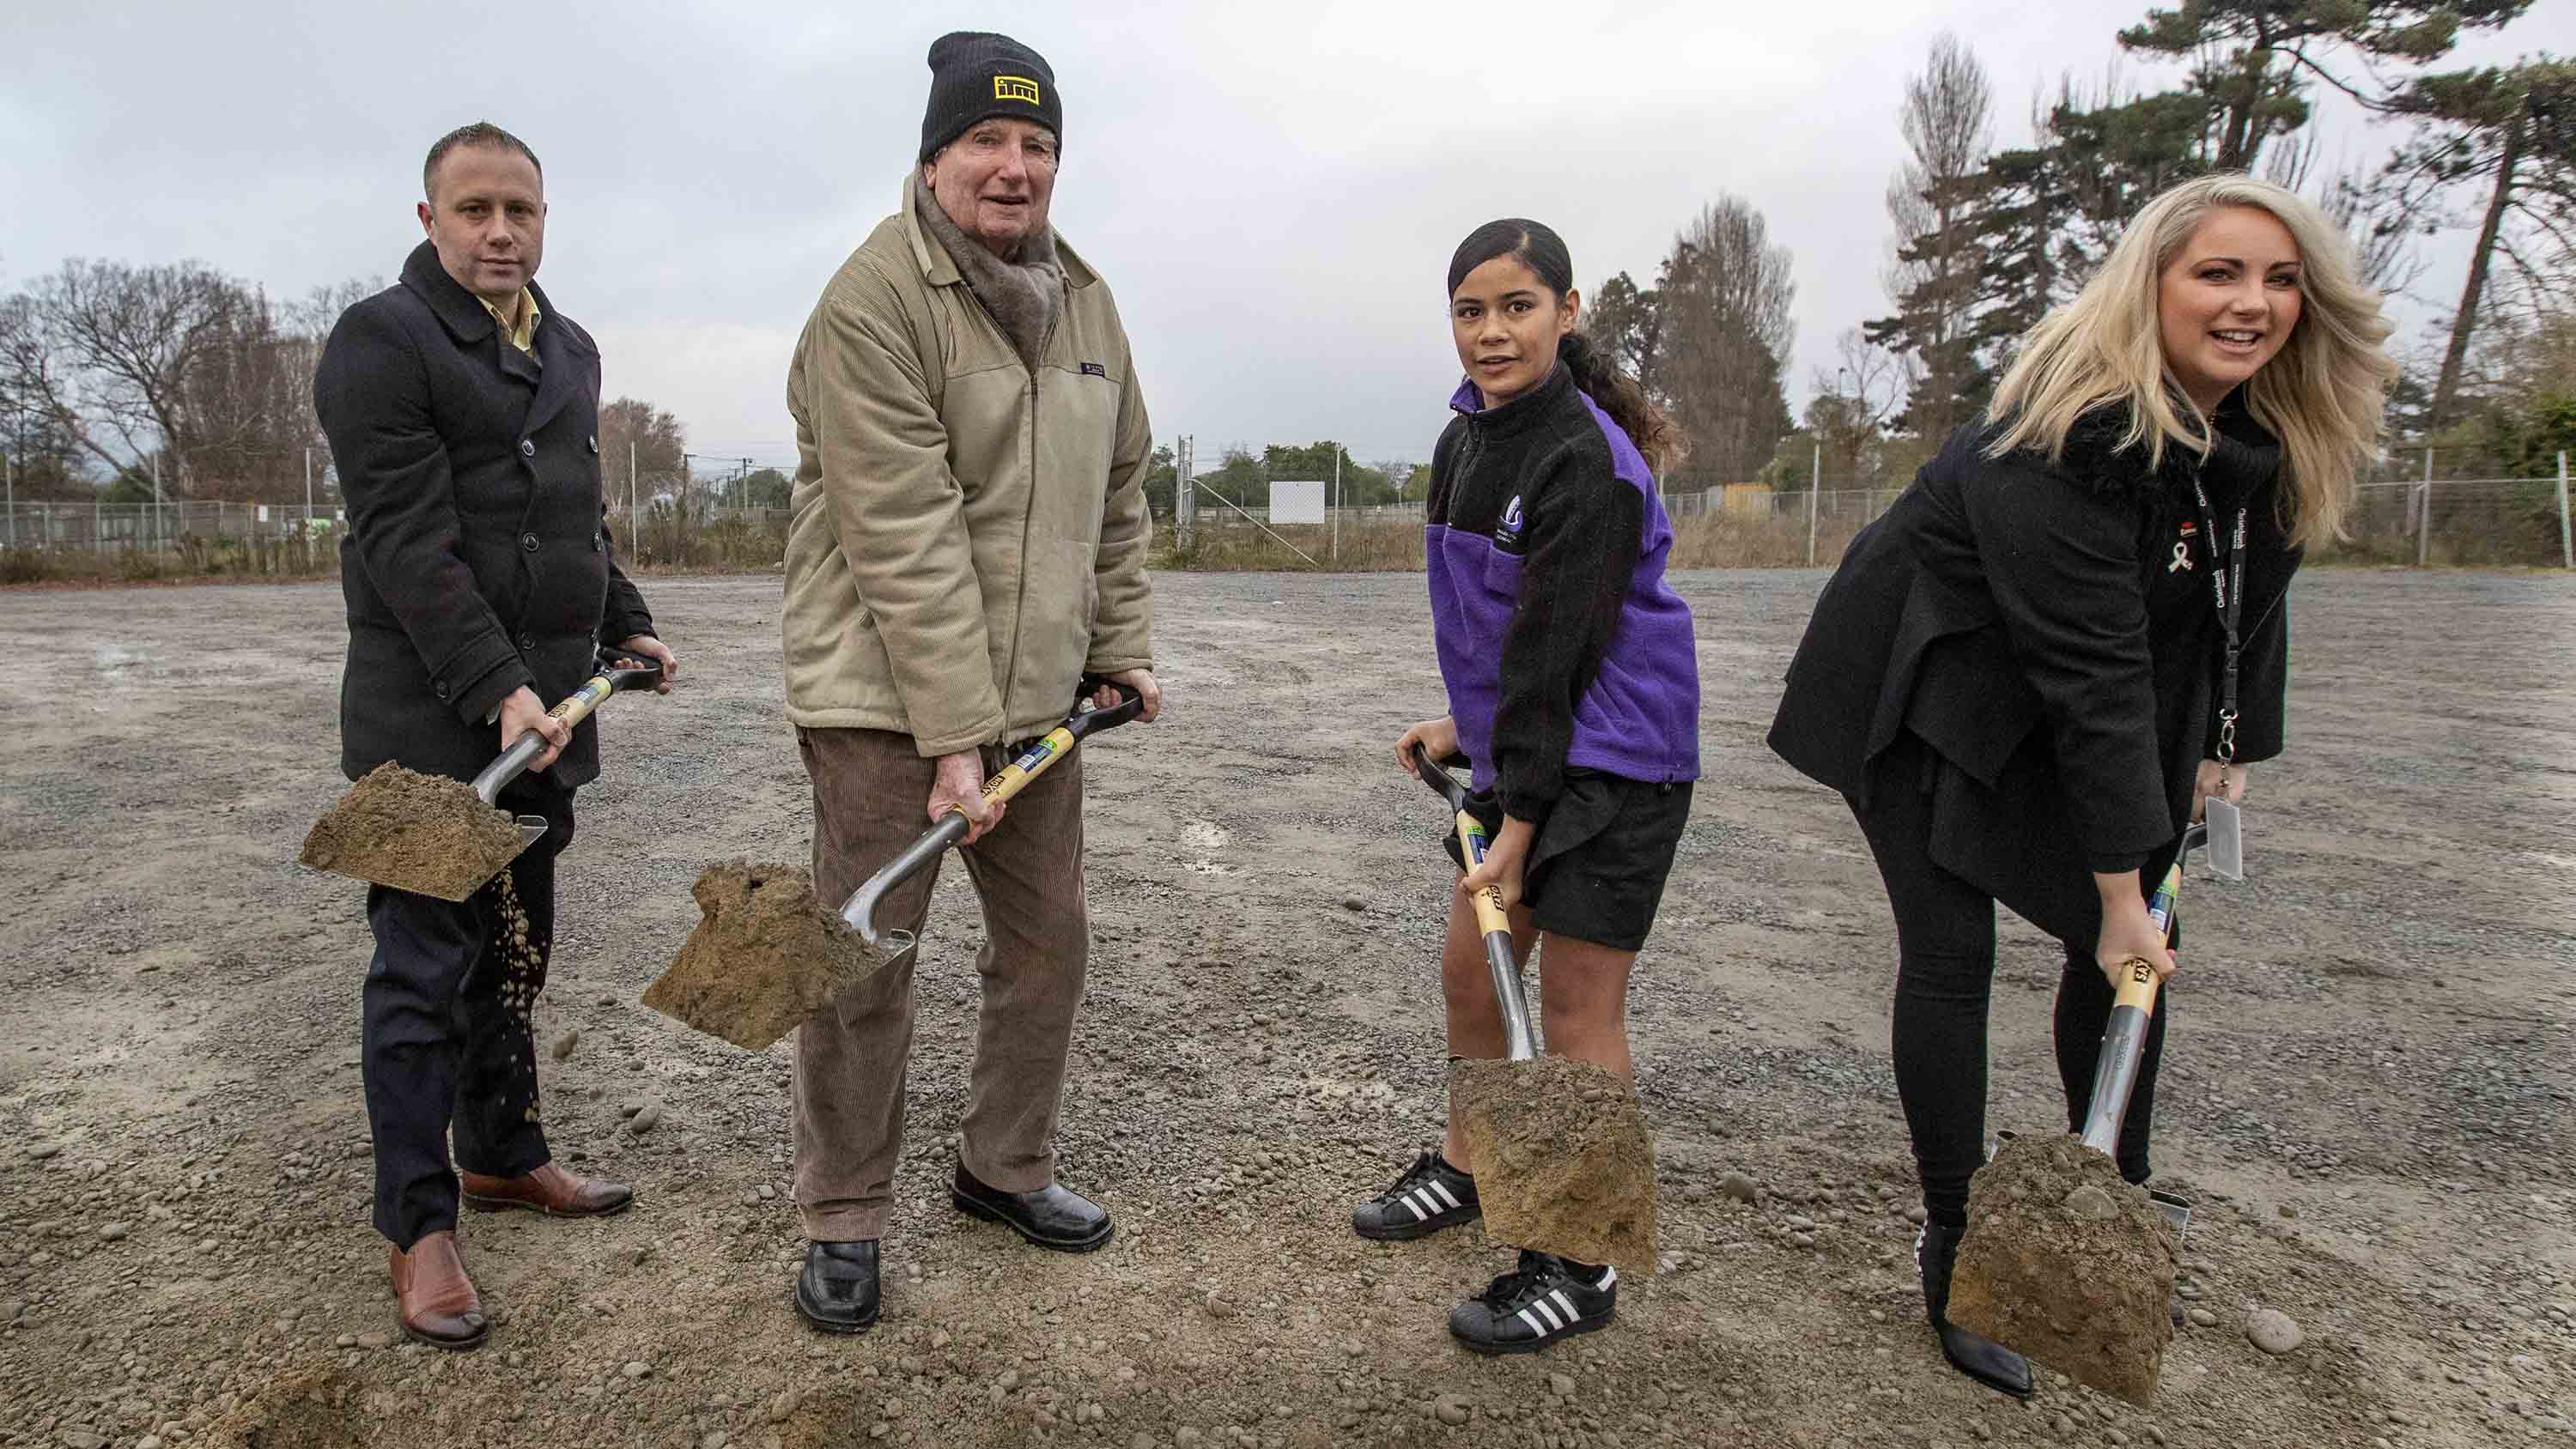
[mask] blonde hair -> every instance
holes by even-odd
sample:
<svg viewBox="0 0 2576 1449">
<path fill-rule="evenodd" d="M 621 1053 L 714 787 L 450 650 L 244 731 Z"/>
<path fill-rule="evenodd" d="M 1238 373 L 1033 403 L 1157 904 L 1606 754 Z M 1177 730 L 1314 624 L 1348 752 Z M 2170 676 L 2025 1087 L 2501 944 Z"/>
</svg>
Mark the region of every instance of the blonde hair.
<svg viewBox="0 0 2576 1449">
<path fill-rule="evenodd" d="M 2318 207 L 2279 186 L 2233 172 L 2183 182 L 2154 198 L 2130 224 L 2103 267 L 2071 304 L 2052 312 L 2030 330 L 1996 392 L 1989 415 L 2007 426 L 1985 451 L 1995 457 L 2026 446 L 2058 461 L 2077 418 L 2096 408 L 2125 405 L 2129 422 L 2117 448 L 2145 447 L 2150 468 L 2160 466 L 2168 442 L 2207 453 L 2210 421 L 2176 384 L 2162 355 L 2159 300 L 2162 274 L 2205 220 L 2224 208 L 2249 207 L 2268 213 L 2289 230 L 2300 259 L 2301 314 L 2279 353 L 2257 371 L 2245 388 L 2248 411 L 2283 445 L 2280 520 L 2294 543 L 2337 536 L 2358 466 L 2374 454 L 2383 423 L 2385 395 L 2399 369 L 2383 348 L 2393 326 L 2382 316 L 2380 295 L 2361 280 L 2347 241 Z"/>
</svg>

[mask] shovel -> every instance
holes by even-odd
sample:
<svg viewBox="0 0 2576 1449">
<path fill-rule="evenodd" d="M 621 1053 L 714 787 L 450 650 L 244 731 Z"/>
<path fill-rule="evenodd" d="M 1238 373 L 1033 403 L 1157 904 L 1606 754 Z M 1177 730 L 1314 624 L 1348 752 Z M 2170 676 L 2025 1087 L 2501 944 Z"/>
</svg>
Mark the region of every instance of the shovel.
<svg viewBox="0 0 2576 1449">
<path fill-rule="evenodd" d="M 2114 1159 L 2161 983 L 2151 962 L 2132 960 L 2118 988 L 2100 1052 L 2085 1125 L 2079 1137 L 2047 1134 L 2013 1138 L 1975 1176 L 1946 1312 L 1952 1322 L 2105 1392 L 2144 1406 L 2155 1394 L 2163 1350 L 2174 1334 L 2169 1311 L 2187 1206 L 2178 1215 L 2167 1202 L 2121 1179 Z M 2188 855 L 2207 842 L 2207 828 L 2195 824 L 2148 904 L 2149 918 L 2167 938 Z"/>
<path fill-rule="evenodd" d="M 1632 1084 L 1596 1064 L 1538 1052 L 1500 890 L 1489 887 L 1472 897 L 1507 1041 L 1505 1060 L 1463 1060 L 1453 1068 L 1449 1088 L 1472 1148 L 1480 1203 L 1489 1234 L 1500 1242 L 1649 1276 L 1655 1271 L 1655 1197 L 1653 1149 Z M 1471 870 L 1484 861 L 1488 834 L 1468 808 L 1467 792 L 1417 744 L 1413 756 L 1417 776 L 1453 810 L 1461 854 Z"/>
<path fill-rule="evenodd" d="M 886 893 L 963 839 L 972 827 L 962 810 L 953 810 L 869 878 L 833 913 L 815 899 L 810 874 L 801 868 L 736 861 L 709 866 L 693 889 L 703 915 L 674 960 L 643 994 L 643 1003 L 697 1030 L 752 1050 L 763 1050 L 796 1028 L 805 1017 L 915 943 L 910 932 L 880 928 L 874 916 Z M 1142 710 L 1142 696 L 1133 687 L 1086 674 L 1079 685 L 1081 700 L 1060 724 L 986 781 L 982 791 L 988 802 L 1007 802 L 1086 737 L 1134 719 Z M 1095 710 L 1088 696 L 1104 687 L 1116 689 L 1120 703 Z"/>
<path fill-rule="evenodd" d="M 504 816 L 496 809 L 497 795 L 547 747 L 545 737 L 530 729 L 465 785 L 445 777 L 422 775 L 387 761 L 354 784 L 311 828 L 300 852 L 301 863 L 372 883 L 452 901 L 464 901 L 548 832 L 547 820 L 537 815 Z M 592 677 L 547 713 L 569 725 L 576 725 L 612 694 L 655 685 L 663 676 L 659 662 L 602 656 Z"/>
<path fill-rule="evenodd" d="M 1086 737 L 1136 719 L 1143 709 L 1142 695 L 1133 686 L 1086 674 L 1077 689 L 1080 701 L 1062 722 L 984 783 L 982 793 L 987 803 L 1006 803 Z M 966 836 L 973 827 L 962 809 L 955 809 L 867 879 L 844 903 L 839 914 L 869 946 L 894 956 L 913 945 L 910 932 L 880 930 L 874 915 L 885 894 Z M 1103 687 L 1116 690 L 1120 702 L 1107 708 L 1091 708 L 1088 697 Z"/>
</svg>

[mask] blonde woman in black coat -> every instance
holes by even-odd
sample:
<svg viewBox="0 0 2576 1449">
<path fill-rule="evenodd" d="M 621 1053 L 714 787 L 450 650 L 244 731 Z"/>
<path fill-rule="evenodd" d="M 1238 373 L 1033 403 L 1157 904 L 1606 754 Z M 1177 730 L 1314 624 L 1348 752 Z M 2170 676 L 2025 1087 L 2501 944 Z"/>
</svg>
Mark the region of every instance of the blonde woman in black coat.
<svg viewBox="0 0 2576 1449">
<path fill-rule="evenodd" d="M 2141 956 L 2169 978 L 2176 959 L 2147 917 L 2145 899 L 2209 797 L 2245 798 L 2248 767 L 2281 751 L 2289 637 L 2287 591 L 2306 542 L 2335 534 L 2357 465 L 2376 445 L 2392 364 L 2378 296 L 2360 281 L 2342 236 L 2313 205 L 2278 187 L 2231 173 L 2181 184 L 2148 204 L 2083 294 L 2028 333 L 1987 414 L 1954 436 L 1885 515 L 1856 537 L 1813 614 L 1768 740 L 1791 765 L 1846 795 L 1879 864 L 1899 931 L 1891 1055 L 1921 1178 L 1927 1219 L 1918 1249 L 1929 1316 L 1953 1365 L 2007 1393 L 2029 1393 L 2032 1370 L 2020 1356 L 1948 1323 L 1944 1311 L 1971 1175 L 1981 1161 L 1997 901 L 2066 943 L 2054 1032 L 2071 1125 L 2083 1122 L 2116 968 Z M 2153 1023 L 2117 1155 L 2124 1177 L 2143 1183 L 2168 994 Z"/>
</svg>

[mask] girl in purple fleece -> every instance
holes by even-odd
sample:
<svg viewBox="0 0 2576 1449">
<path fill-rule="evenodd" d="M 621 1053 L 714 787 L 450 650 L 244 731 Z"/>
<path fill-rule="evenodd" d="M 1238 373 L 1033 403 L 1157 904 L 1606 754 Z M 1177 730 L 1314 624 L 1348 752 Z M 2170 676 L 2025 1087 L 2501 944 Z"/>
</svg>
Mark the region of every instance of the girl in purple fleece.
<svg viewBox="0 0 2576 1449">
<path fill-rule="evenodd" d="M 1478 229 L 1457 249 L 1448 274 L 1453 339 L 1467 377 L 1450 400 L 1455 416 L 1435 448 L 1426 537 L 1435 640 L 1450 713 L 1409 727 L 1394 746 L 1404 769 L 1418 743 L 1436 759 L 1470 764 L 1479 813 L 1494 841 L 1481 868 L 1458 877 L 1442 959 L 1452 1057 L 1502 1057 L 1505 1041 L 1471 898 L 1492 885 L 1510 908 L 1518 955 L 1539 958 L 1546 1049 L 1632 1076 L 1624 1013 L 1630 968 L 1651 927 L 1698 776 L 1698 689 L 1691 613 L 1663 581 L 1672 536 L 1652 472 L 1679 459 L 1683 443 L 1671 422 L 1576 329 L 1580 304 L 1564 242 L 1538 222 L 1509 218 Z M 1481 1353 L 1526 1352 L 1606 1324 L 1615 1312 L 1615 1271 L 1524 1251 L 1516 1268 L 1452 1311 L 1451 1332 Z M 1453 1109 L 1443 1148 L 1421 1154 L 1387 1191 L 1354 1211 L 1354 1229 L 1367 1238 L 1415 1238 L 1480 1216 L 1468 1147 Z"/>
</svg>

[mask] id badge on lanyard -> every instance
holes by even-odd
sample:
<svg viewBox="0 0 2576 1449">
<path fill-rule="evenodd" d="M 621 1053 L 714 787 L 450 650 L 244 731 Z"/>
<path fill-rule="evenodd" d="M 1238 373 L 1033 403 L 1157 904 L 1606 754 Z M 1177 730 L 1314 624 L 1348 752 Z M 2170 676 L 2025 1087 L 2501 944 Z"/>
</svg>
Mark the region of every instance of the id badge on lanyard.
<svg viewBox="0 0 2576 1449">
<path fill-rule="evenodd" d="M 2227 554 L 2220 557 L 2216 516 L 2197 473 L 2193 481 L 2212 560 L 2210 575 L 2225 641 L 2217 759 L 2221 766 L 2221 791 L 2203 799 L 2203 817 L 2207 826 L 2207 860 L 2212 874 L 2235 883 L 2245 880 L 2243 816 L 2240 807 L 2223 796 L 2227 771 L 2233 767 L 2238 719 L 2238 680 L 2241 643 L 2239 632 L 2243 597 L 2248 509 L 2240 504 Z"/>
</svg>

